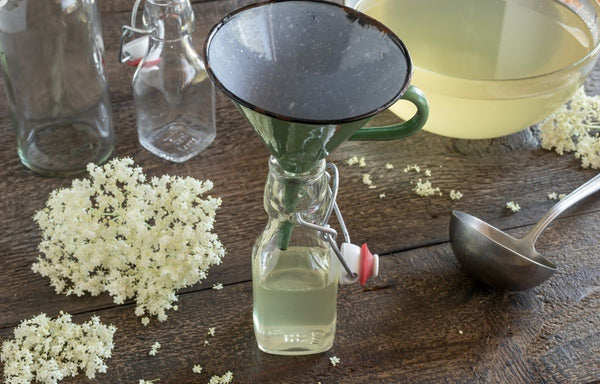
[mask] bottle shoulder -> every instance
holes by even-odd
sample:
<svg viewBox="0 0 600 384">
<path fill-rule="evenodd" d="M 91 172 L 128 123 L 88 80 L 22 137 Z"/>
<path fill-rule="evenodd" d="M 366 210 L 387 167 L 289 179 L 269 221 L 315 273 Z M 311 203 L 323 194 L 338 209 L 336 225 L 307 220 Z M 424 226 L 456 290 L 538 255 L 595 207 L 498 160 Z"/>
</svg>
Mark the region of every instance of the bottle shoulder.
<svg viewBox="0 0 600 384">
<path fill-rule="evenodd" d="M 191 54 L 184 49 L 179 48 L 174 49 L 172 44 L 160 44 L 150 48 L 148 52 L 138 65 L 133 77 L 133 82 L 134 86 L 140 83 L 172 82 L 182 87 L 201 85 L 205 82 L 209 81 L 204 65 L 202 61 L 195 51 Z"/>
</svg>

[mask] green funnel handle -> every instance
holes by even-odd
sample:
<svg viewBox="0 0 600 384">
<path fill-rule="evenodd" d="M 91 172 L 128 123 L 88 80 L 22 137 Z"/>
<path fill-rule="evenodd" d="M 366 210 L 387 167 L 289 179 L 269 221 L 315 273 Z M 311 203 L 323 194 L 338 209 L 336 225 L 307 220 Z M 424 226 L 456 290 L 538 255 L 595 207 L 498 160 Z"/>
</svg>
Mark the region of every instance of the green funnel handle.
<svg viewBox="0 0 600 384">
<path fill-rule="evenodd" d="M 375 127 L 364 127 L 360 129 L 349 138 L 349 140 L 356 141 L 379 141 L 400 139 L 411 135 L 417 132 L 423 127 L 427 120 L 429 113 L 429 104 L 423 92 L 418 88 L 411 85 L 401 98 L 412 102 L 417 108 L 416 114 L 409 120 L 404 122 L 391 125 Z"/>
</svg>

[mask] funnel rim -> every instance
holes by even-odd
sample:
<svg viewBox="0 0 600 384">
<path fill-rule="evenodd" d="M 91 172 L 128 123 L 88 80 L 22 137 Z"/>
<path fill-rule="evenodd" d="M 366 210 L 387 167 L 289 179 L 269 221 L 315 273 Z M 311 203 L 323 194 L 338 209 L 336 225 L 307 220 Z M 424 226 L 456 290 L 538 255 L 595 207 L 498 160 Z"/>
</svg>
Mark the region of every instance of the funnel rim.
<svg viewBox="0 0 600 384">
<path fill-rule="evenodd" d="M 374 116 L 386 110 L 402 97 L 410 85 L 413 73 L 413 68 L 412 59 L 408 50 L 404 43 L 393 31 L 377 20 L 363 13 L 352 8 L 325 0 L 301 0 L 304 2 L 325 4 L 339 8 L 366 21 L 386 35 L 400 48 L 406 58 L 407 74 L 399 90 L 391 99 L 380 106 L 370 111 L 353 116 L 341 119 L 309 119 L 294 117 L 270 111 L 247 101 L 241 98 L 231 91 L 217 78 L 212 69 L 209 58 L 208 51 L 214 36 L 223 26 L 237 15 L 251 9 L 272 4 L 298 0 L 268 0 L 252 4 L 236 9 L 225 16 L 216 24 L 210 30 L 204 43 L 203 52 L 205 66 L 208 75 L 215 85 L 230 98 L 234 101 L 261 114 L 284 121 L 292 123 L 315 125 L 336 125 L 360 121 Z"/>
</svg>

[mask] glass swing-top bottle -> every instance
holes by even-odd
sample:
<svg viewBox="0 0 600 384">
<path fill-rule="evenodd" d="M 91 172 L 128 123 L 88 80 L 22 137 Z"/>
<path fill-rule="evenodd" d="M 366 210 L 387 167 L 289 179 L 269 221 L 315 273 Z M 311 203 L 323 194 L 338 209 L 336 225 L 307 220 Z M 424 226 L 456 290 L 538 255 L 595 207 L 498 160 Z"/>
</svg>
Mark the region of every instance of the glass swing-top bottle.
<svg viewBox="0 0 600 384">
<path fill-rule="evenodd" d="M 336 301 L 339 270 L 333 262 L 330 246 L 316 231 L 299 226 L 293 216 L 296 212 L 301 213 L 303 218 L 311 222 L 322 222 L 330 202 L 328 191 L 328 182 L 325 171 L 325 160 L 321 160 L 311 171 L 304 173 L 291 173 L 284 170 L 275 158 L 271 157 L 269 163 L 269 172 L 264 194 L 264 203 L 269 219 L 265 230 L 257 239 L 253 249 L 252 265 L 253 297 L 253 316 L 255 333 L 259 348 L 268 353 L 287 355 L 299 355 L 323 352 L 331 348 L 334 339 L 336 320 Z"/>
<path fill-rule="evenodd" d="M 207 75 L 203 61 L 193 46 L 191 33 L 194 25 L 194 15 L 189 0 L 146 0 L 143 15 L 143 24 L 146 36 L 137 42 L 147 42 L 144 56 L 139 62 L 133 80 L 133 91 L 137 115 L 137 125 L 140 144 L 145 148 L 160 157 L 175 162 L 184 162 L 204 150 L 216 137 L 215 114 L 215 94 L 214 87 Z M 134 33 L 141 31 L 132 28 Z"/>
</svg>

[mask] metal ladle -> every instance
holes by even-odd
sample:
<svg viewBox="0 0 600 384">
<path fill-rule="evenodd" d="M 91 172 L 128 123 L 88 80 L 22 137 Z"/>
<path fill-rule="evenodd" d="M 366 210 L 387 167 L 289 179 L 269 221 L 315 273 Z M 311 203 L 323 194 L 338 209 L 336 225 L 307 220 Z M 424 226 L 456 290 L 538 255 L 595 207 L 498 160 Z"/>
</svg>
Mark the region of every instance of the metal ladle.
<svg viewBox="0 0 600 384">
<path fill-rule="evenodd" d="M 526 236 L 520 239 L 515 238 L 471 215 L 458 211 L 452 212 L 450 224 L 450 236 L 453 252 L 465 270 L 478 279 L 491 286 L 499 289 L 515 291 L 524 290 L 537 286 L 546 280 L 557 271 L 557 267 L 534 249 L 535 242 L 540 234 L 551 222 L 555 218 L 567 209 L 581 200 L 600 190 L 600 176 L 599 174 L 556 203 Z"/>
</svg>

